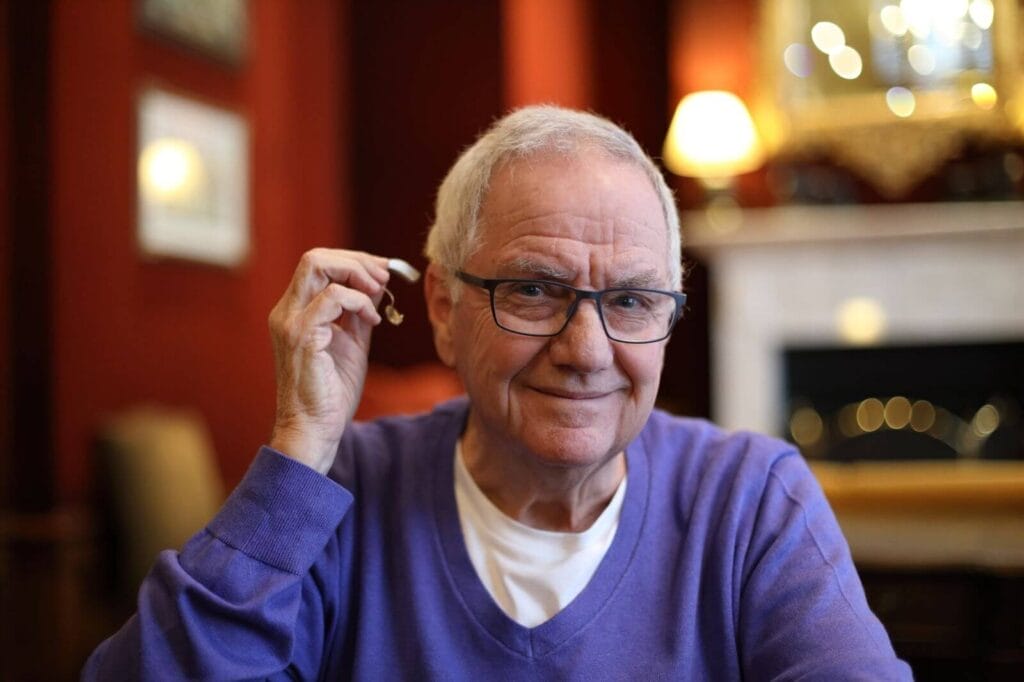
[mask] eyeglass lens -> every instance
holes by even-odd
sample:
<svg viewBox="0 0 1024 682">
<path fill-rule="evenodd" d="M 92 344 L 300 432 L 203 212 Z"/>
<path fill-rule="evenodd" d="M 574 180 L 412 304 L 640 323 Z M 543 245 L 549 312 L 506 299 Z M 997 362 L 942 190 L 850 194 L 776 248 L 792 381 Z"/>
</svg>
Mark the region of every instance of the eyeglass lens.
<svg viewBox="0 0 1024 682">
<path fill-rule="evenodd" d="M 513 332 L 532 335 L 555 335 L 567 324 L 567 317 L 576 299 L 575 290 L 559 284 L 535 281 L 506 281 L 493 288 L 493 304 L 495 319 L 499 326 Z M 627 342 L 648 342 L 662 339 L 667 335 L 674 320 L 676 309 L 675 299 L 666 293 L 640 289 L 615 289 L 604 292 L 600 298 L 600 311 L 607 335 L 612 339 Z"/>
</svg>

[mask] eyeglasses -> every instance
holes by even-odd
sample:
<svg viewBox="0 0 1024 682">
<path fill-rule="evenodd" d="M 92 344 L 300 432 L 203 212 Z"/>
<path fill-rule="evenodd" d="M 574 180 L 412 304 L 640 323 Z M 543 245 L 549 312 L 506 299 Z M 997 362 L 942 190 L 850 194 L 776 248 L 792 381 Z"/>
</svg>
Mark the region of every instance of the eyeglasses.
<svg viewBox="0 0 1024 682">
<path fill-rule="evenodd" d="M 486 289 L 489 293 L 492 313 L 495 323 L 504 330 L 522 335 L 544 337 L 556 336 L 564 330 L 584 299 L 594 300 L 605 334 L 613 341 L 637 344 L 657 342 L 667 338 L 680 316 L 687 294 L 646 288 L 614 288 L 595 291 L 581 290 L 561 283 L 532 279 L 485 279 L 457 270 L 456 275 L 461 281 Z"/>
</svg>

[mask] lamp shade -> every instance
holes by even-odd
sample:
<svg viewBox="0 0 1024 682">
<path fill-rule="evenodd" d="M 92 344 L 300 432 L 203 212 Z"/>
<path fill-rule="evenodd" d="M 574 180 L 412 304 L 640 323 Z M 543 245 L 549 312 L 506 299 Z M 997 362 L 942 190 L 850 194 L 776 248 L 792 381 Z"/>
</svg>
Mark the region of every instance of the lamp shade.
<svg viewBox="0 0 1024 682">
<path fill-rule="evenodd" d="M 723 91 L 703 91 L 686 95 L 677 107 L 664 144 L 663 155 L 666 167 L 677 175 L 707 179 L 724 179 L 755 170 L 764 162 L 764 152 L 750 115 L 744 103 L 734 94 Z"/>
</svg>

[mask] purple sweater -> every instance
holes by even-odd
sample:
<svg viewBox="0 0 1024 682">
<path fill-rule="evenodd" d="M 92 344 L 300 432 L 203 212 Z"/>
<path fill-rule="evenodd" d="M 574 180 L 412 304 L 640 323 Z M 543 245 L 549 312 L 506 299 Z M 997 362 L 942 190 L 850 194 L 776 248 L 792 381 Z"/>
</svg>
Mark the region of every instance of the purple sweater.
<svg viewBox="0 0 1024 682">
<path fill-rule="evenodd" d="M 264 447 L 217 517 L 179 552 L 164 551 L 140 588 L 137 614 L 92 654 L 82 679 L 451 679 L 910 680 L 910 669 L 895 657 L 886 633 L 868 607 L 846 545 L 827 502 L 802 459 L 785 443 L 752 434 L 729 435 L 704 422 L 655 412 L 626 452 L 629 480 L 618 531 L 604 559 L 583 592 L 554 618 L 532 629 L 515 623 L 493 602 L 475 572 L 462 539 L 453 488 L 453 449 L 467 417 L 465 399 L 442 404 L 432 414 L 353 425 L 346 433 L 329 478 Z"/>
</svg>

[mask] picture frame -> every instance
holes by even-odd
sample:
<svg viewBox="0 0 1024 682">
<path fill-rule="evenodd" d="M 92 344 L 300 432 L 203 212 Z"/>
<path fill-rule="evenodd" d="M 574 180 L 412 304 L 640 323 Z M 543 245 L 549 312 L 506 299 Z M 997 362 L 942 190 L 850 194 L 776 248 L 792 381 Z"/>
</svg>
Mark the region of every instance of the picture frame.
<svg viewBox="0 0 1024 682">
<path fill-rule="evenodd" d="M 248 45 L 248 0 L 137 0 L 137 23 L 143 30 L 174 42 L 186 48 L 229 65 L 238 66 L 246 59 Z"/>
<path fill-rule="evenodd" d="M 137 171 L 137 242 L 143 256 L 150 259 L 175 258 L 227 267 L 238 267 L 249 255 L 249 131 L 247 121 L 240 114 L 155 87 L 145 87 L 138 96 Z"/>
<path fill-rule="evenodd" d="M 958 153 L 969 139 L 1001 145 L 1012 145 L 1024 138 L 1024 66 L 1022 62 L 1022 12 L 1017 0 L 965 0 L 961 3 L 899 2 L 894 0 L 761 0 L 760 71 L 753 115 L 770 154 L 777 157 L 827 156 L 867 180 L 884 196 L 898 198 Z M 952 19 L 968 29 L 950 39 L 933 24 L 931 34 L 914 33 L 907 16 L 896 30 L 887 22 L 907 6 L 919 12 L 959 6 L 965 14 Z M 840 26 L 846 46 L 856 52 L 856 74 L 839 75 L 831 54 L 813 44 L 812 29 L 821 22 Z M 991 98 L 982 101 L 975 97 L 974 85 L 987 88 Z M 975 5 L 987 7 L 987 21 L 975 14 Z M 915 63 L 914 56 L 925 56 L 924 63 Z"/>
</svg>

